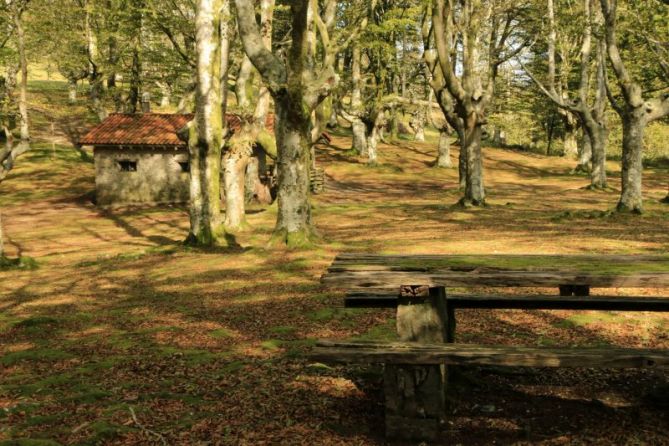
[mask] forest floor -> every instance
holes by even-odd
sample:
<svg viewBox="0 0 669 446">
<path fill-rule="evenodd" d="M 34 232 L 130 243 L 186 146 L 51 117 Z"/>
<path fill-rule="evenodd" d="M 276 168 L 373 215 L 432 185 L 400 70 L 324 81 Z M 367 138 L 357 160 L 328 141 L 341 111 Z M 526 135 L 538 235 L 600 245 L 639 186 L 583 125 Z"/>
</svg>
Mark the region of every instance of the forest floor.
<svg viewBox="0 0 669 446">
<path fill-rule="evenodd" d="M 566 254 L 653 254 L 669 252 L 669 206 L 659 202 L 666 194 L 669 171 L 649 168 L 644 174 L 646 212 L 640 216 L 611 214 L 618 195 L 619 163 L 609 162 L 612 190 L 586 191 L 587 178 L 570 174 L 574 161 L 502 149 L 485 148 L 485 170 L 489 207 L 465 210 L 453 205 L 459 197 L 456 169 L 434 169 L 435 140 L 420 144 L 406 140 L 379 147 L 380 164 L 373 168 L 348 153 L 349 137 L 335 134 L 332 146 L 318 149 L 318 161 L 327 174 L 327 191 L 313 198 L 315 222 L 323 241 L 313 249 L 298 251 L 266 249 L 276 216 L 276 207 L 251 207 L 247 216 L 253 230 L 239 235 L 239 250 L 197 250 L 181 245 L 188 231 L 187 211 L 181 207 L 102 209 L 93 205 L 94 166 L 70 145 L 63 129 L 85 120 L 64 112 L 58 117 L 43 117 L 44 132 L 0 188 L 0 199 L 7 255 L 34 257 L 38 268 L 0 272 L 0 445 L 108 444 L 241 445 L 384 445 L 381 376 L 379 366 L 328 367 L 311 363 L 303 357 L 317 338 L 389 339 L 394 335 L 393 311 L 343 309 L 343 293 L 323 287 L 318 279 L 338 252 L 491 254 L 496 253 Z M 443 443 L 475 445 L 494 444 L 669 444 L 669 412 L 644 396 L 669 383 L 668 373 L 653 371 L 470 368 L 453 387 Z M 457 334 L 462 341 L 517 345 L 605 345 L 669 348 L 669 315 L 640 313 L 499 310 L 461 310 Z M 607 293 L 666 294 L 666 290 L 607 290 Z M 59 124 L 53 136 L 45 125 L 52 118 Z"/>
</svg>

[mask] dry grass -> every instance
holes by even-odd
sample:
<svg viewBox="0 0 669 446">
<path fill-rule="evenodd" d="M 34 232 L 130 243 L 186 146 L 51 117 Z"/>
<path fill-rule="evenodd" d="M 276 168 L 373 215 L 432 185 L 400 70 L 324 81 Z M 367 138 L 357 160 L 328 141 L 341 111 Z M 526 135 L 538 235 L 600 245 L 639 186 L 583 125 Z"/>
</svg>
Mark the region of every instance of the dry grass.
<svg viewBox="0 0 669 446">
<path fill-rule="evenodd" d="M 618 193 L 586 191 L 587 178 L 570 175 L 571 161 L 496 149 L 486 149 L 486 178 L 490 207 L 473 210 L 457 209 L 457 172 L 429 167 L 435 155 L 435 142 L 380 146 L 380 167 L 369 167 L 345 154 L 350 140 L 339 135 L 331 148 L 319 150 L 319 161 L 328 174 L 328 191 L 314 198 L 315 221 L 323 237 L 322 245 L 307 251 L 265 250 L 275 219 L 275 209 L 253 208 L 248 216 L 253 230 L 238 237 L 243 250 L 195 250 L 182 247 L 188 223 L 184 208 L 99 209 L 89 202 L 94 185 L 93 166 L 68 145 L 39 144 L 2 185 L 0 197 L 8 254 L 35 257 L 39 269 L 0 272 L 0 441 L 21 438 L 54 440 L 61 444 L 159 444 L 160 439 L 135 425 L 128 407 L 132 407 L 143 426 L 164 436 L 169 444 L 293 444 L 364 445 L 382 444 L 383 415 L 377 367 L 329 368 L 308 363 L 300 355 L 319 337 L 391 337 L 393 313 L 383 310 L 346 310 L 341 308 L 342 294 L 323 288 L 317 280 L 338 251 L 398 253 L 665 253 L 669 245 L 669 208 L 658 201 L 666 195 L 667 171 L 649 170 L 645 174 L 646 213 L 642 216 L 610 215 Z M 667 413 L 643 402 L 642 395 L 667 381 L 667 374 L 635 371 L 533 370 L 511 374 L 480 368 L 464 372 L 468 380 L 452 388 L 452 412 L 443 441 L 467 444 L 644 444 L 669 444 Z M 466 310 L 459 314 L 458 334 L 463 341 L 551 345 L 617 345 L 669 348 L 668 315 L 579 312 Z M 612 186 L 617 187 L 618 165 L 610 163 Z M 659 291 L 633 290 L 647 295 Z"/>
</svg>

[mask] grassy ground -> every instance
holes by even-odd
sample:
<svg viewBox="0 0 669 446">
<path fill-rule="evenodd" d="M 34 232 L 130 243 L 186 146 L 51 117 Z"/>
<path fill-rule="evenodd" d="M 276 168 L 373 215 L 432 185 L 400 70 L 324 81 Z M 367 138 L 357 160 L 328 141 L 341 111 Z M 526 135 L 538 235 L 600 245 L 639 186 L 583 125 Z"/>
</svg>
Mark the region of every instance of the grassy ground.
<svg viewBox="0 0 669 446">
<path fill-rule="evenodd" d="M 457 207 L 457 171 L 432 169 L 435 142 L 380 145 L 380 166 L 371 167 L 345 154 L 350 142 L 346 136 L 335 136 L 332 147 L 319 150 L 319 161 L 327 173 L 328 191 L 314 198 L 315 221 L 324 239 L 318 247 L 305 251 L 266 250 L 276 213 L 274 208 L 251 208 L 248 217 L 253 230 L 238 237 L 242 250 L 191 250 L 180 245 L 187 232 L 187 214 L 183 208 L 98 209 L 90 201 L 94 187 L 93 165 L 67 143 L 68 127 L 75 133 L 86 120 L 83 106 L 67 112 L 59 102 L 65 92 L 54 83 L 52 92 L 35 99 L 45 110 L 35 150 L 25 156 L 0 189 L 0 200 L 8 255 L 34 257 L 39 268 L 0 272 L 0 445 L 107 444 L 261 445 L 272 444 L 383 445 L 380 370 L 375 367 L 328 367 L 307 362 L 301 355 L 320 337 L 390 338 L 394 330 L 391 310 L 343 310 L 342 293 L 323 288 L 317 280 L 338 252 L 491 254 L 495 253 L 596 254 L 667 253 L 669 246 L 669 206 L 658 203 L 666 194 L 668 171 L 656 169 L 645 172 L 646 213 L 642 216 L 612 215 L 618 192 L 618 165 L 609 163 L 613 190 L 602 192 L 584 190 L 588 178 L 570 175 L 571 161 L 497 149 L 486 149 L 486 178 L 490 207 L 465 211 Z M 668 381 L 665 373 L 646 371 L 467 369 L 452 389 L 449 421 L 444 430 L 446 444 L 669 444 L 669 414 L 644 396 Z M 463 310 L 459 315 L 458 335 L 461 341 L 529 345 L 605 345 L 669 347 L 669 316 L 643 313 Z M 610 293 L 654 294 L 663 290 L 620 290 Z M 44 124 L 57 122 L 54 136 Z"/>
</svg>

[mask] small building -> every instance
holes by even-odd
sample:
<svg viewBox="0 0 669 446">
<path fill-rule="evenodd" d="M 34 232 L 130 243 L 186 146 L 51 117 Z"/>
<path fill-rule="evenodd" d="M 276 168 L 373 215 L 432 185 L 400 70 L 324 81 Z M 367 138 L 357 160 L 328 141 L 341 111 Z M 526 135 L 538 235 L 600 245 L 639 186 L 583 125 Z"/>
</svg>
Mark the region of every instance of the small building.
<svg viewBox="0 0 669 446">
<path fill-rule="evenodd" d="M 95 170 L 96 192 L 96 203 L 101 206 L 133 204 L 170 204 L 187 203 L 189 199 L 189 155 L 187 143 L 179 138 L 178 134 L 194 117 L 189 114 L 175 114 L 144 113 L 140 114 L 112 114 L 101 123 L 88 131 L 79 141 L 80 145 L 93 147 Z M 228 114 L 226 118 L 230 129 L 237 130 L 241 125 L 241 120 L 238 115 Z"/>
</svg>

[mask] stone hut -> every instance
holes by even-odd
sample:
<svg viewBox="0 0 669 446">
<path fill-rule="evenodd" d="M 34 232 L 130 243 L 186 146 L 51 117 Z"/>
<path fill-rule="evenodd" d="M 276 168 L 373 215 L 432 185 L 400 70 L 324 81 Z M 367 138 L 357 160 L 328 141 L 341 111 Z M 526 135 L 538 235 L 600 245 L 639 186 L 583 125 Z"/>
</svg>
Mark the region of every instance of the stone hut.
<svg viewBox="0 0 669 446">
<path fill-rule="evenodd" d="M 194 116 L 189 114 L 175 114 L 143 113 L 141 114 L 112 114 L 101 123 L 88 131 L 79 141 L 80 145 L 93 147 L 95 167 L 96 193 L 96 203 L 101 206 L 133 204 L 168 204 L 187 203 L 189 199 L 189 155 L 187 143 L 179 138 L 178 133 Z M 239 116 L 229 113 L 226 117 L 229 128 L 234 131 L 241 127 L 241 120 Z"/>
<path fill-rule="evenodd" d="M 79 142 L 83 146 L 92 146 L 94 155 L 97 204 L 104 206 L 122 204 L 149 203 L 183 203 L 189 201 L 189 157 L 187 144 L 176 135 L 193 117 L 188 115 L 145 113 L 143 114 L 112 114 L 82 137 Z"/>
</svg>

